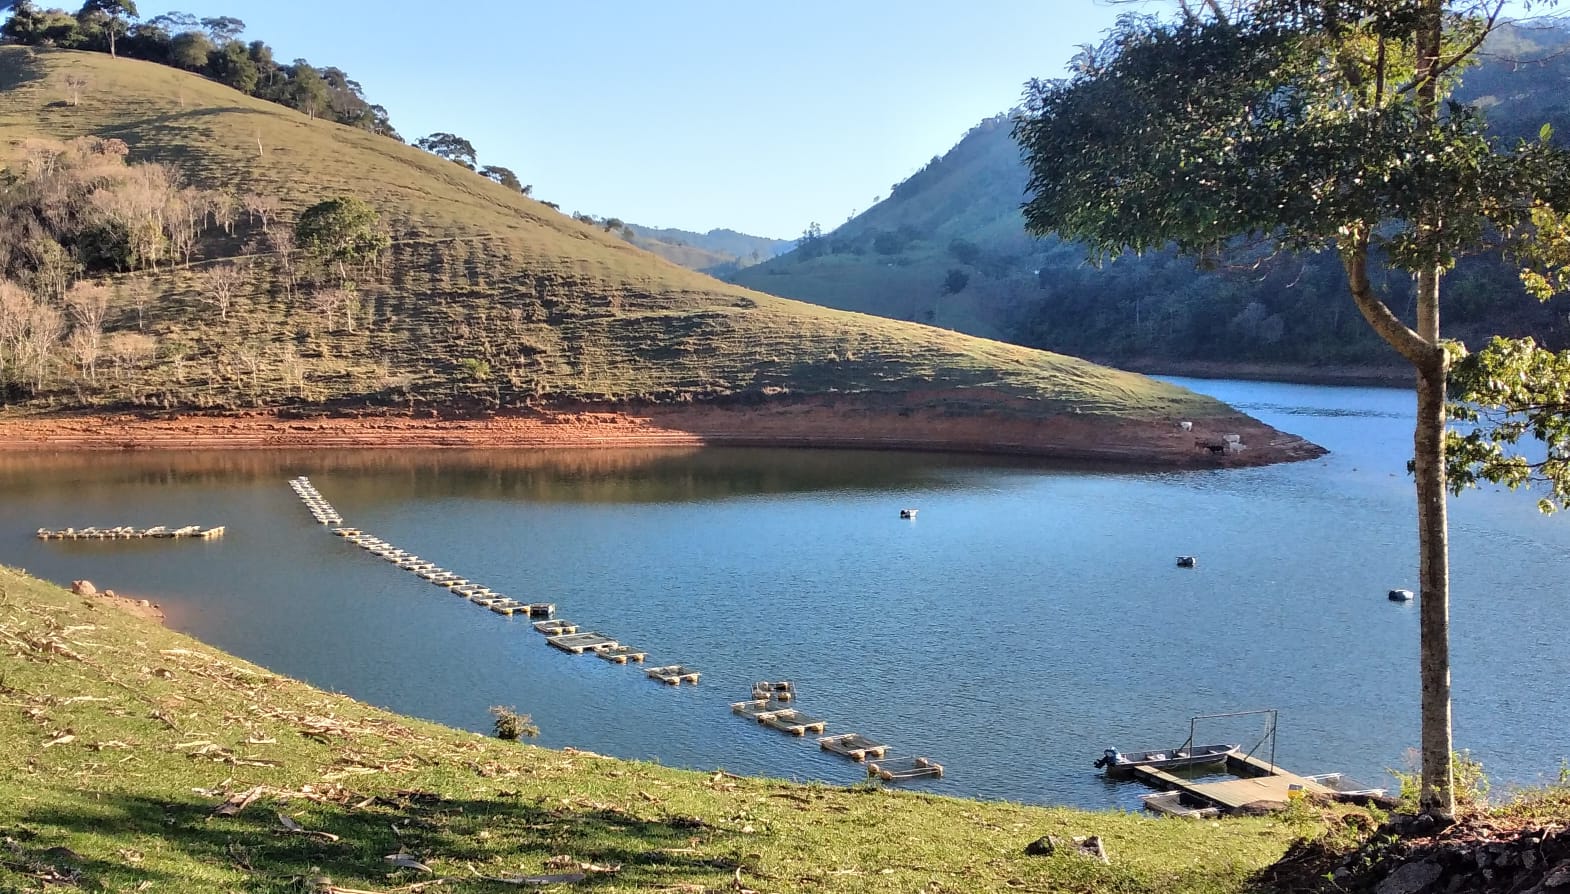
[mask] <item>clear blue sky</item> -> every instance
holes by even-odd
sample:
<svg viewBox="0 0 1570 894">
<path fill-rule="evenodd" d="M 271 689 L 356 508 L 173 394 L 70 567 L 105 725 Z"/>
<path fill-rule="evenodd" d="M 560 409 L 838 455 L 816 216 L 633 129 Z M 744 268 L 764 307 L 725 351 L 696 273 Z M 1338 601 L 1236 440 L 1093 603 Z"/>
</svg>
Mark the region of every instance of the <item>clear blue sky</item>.
<svg viewBox="0 0 1570 894">
<path fill-rule="evenodd" d="M 830 229 L 955 143 L 970 126 L 1015 104 L 1028 77 L 1058 77 L 1077 44 L 1096 41 L 1124 7 L 1097 0 L 799 0 L 787 4 L 704 0 L 561 2 L 557 0 L 477 0 L 449 3 L 328 0 L 138 0 L 143 18 L 177 8 L 200 16 L 233 15 L 248 23 L 245 39 L 265 39 L 281 59 L 338 65 L 363 84 L 370 99 L 385 106 L 405 139 L 448 130 L 472 140 L 482 163 L 509 166 L 543 198 L 575 211 L 694 230 L 728 227 L 760 235 L 794 238 L 813 220 Z"/>
</svg>

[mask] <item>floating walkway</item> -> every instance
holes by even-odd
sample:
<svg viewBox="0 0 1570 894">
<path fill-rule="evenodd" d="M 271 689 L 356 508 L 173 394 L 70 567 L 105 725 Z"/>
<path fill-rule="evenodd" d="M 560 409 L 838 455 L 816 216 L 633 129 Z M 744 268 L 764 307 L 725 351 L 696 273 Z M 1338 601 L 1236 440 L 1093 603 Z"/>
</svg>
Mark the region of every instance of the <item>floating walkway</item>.
<svg viewBox="0 0 1570 894">
<path fill-rule="evenodd" d="M 608 636 L 594 632 L 584 632 L 555 635 L 547 637 L 546 641 L 549 645 L 571 654 L 579 655 L 605 647 L 613 647 L 621 645 L 616 641 Z"/>
<path fill-rule="evenodd" d="M 323 525 L 341 525 L 343 521 L 342 517 L 334 508 L 317 490 L 307 476 L 299 476 L 288 483 L 305 504 L 317 521 Z"/>
<path fill-rule="evenodd" d="M 943 775 L 942 766 L 924 757 L 886 760 L 890 746 L 855 732 L 821 736 L 816 739 L 820 749 L 857 761 L 876 761 L 876 768 L 869 764 L 869 775 L 889 783 L 925 778 L 937 778 Z M 731 703 L 733 713 L 761 724 L 799 736 L 826 731 L 827 722 L 797 709 L 791 705 L 797 695 L 795 686 L 789 681 L 765 681 L 752 684 L 752 699 Z"/>
<path fill-rule="evenodd" d="M 79 541 L 94 540 L 163 539 L 194 539 L 209 540 L 222 538 L 226 530 L 224 526 L 204 527 L 197 524 L 174 528 L 163 526 L 140 528 L 125 526 L 105 528 L 89 527 L 81 529 L 70 528 L 60 529 L 39 528 L 36 533 L 37 539 L 46 540 Z"/>
</svg>

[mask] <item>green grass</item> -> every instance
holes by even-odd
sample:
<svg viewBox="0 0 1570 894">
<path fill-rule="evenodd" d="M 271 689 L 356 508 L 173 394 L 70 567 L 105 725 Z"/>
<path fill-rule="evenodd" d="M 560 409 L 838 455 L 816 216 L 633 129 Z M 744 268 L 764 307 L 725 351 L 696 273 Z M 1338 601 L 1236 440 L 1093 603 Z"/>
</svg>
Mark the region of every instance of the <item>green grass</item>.
<svg viewBox="0 0 1570 894">
<path fill-rule="evenodd" d="M 243 221 L 234 237 L 209 237 L 193 269 L 165 270 L 151 279 L 155 297 L 140 324 L 161 340 L 158 358 L 85 382 L 65 376 L 33 409 L 135 405 L 216 407 L 370 401 L 408 406 L 479 397 L 508 404 L 568 399 L 673 401 L 766 393 L 891 392 L 988 389 L 971 403 L 999 395 L 1021 399 L 1010 412 L 1046 415 L 1067 410 L 1137 418 L 1230 416 L 1225 406 L 1184 390 L 1063 356 L 763 295 L 685 270 L 440 158 L 362 131 L 320 121 L 166 66 L 88 53 L 0 46 L 0 162 L 29 138 L 67 139 L 88 134 L 125 139 L 135 160 L 168 162 L 196 185 L 276 195 L 292 214 L 331 195 L 352 194 L 371 202 L 391 225 L 396 243 L 378 275 L 360 284 L 362 315 L 353 330 L 314 311 L 303 290 L 291 292 L 267 255 L 255 260 L 256 278 L 225 321 L 199 301 L 201 267 L 234 253 L 259 230 Z M 124 276 L 107 328 L 112 331 L 139 327 Z M 84 75 L 90 84 L 77 107 L 64 103 L 66 75 Z M 465 361 L 484 361 L 492 372 L 484 382 L 471 381 Z"/>
<path fill-rule="evenodd" d="M 312 890 L 301 882 L 323 874 L 342 887 L 383 891 L 446 876 L 445 892 L 510 890 L 478 878 L 560 871 L 552 862 L 622 866 L 617 874 L 590 874 L 592 890 L 738 890 L 853 892 L 963 891 L 1222 892 L 1245 890 L 1249 876 L 1279 856 L 1294 839 L 1322 828 L 1316 819 L 1245 819 L 1200 823 L 936 797 L 869 787 L 837 788 L 695 772 L 508 743 L 397 716 L 278 676 L 112 607 L 0 567 L 0 890 L 37 890 L 48 873 L 81 870 L 83 890 L 184 892 Z M 1024 845 L 1043 835 L 1102 835 L 1111 866 L 1076 856 L 1026 857 Z M 260 798 L 234 817 L 213 814 L 224 799 L 259 787 Z M 418 856 L 433 873 L 393 868 L 383 858 L 402 850 Z M 280 815 L 335 839 L 284 831 Z"/>
</svg>

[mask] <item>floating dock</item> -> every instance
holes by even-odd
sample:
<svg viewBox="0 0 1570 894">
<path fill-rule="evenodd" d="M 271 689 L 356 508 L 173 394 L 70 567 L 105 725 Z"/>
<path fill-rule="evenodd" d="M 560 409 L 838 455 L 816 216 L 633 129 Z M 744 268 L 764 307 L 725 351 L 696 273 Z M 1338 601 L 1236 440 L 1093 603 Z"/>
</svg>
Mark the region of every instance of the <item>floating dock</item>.
<svg viewBox="0 0 1570 894">
<path fill-rule="evenodd" d="M 1221 812 L 1219 808 L 1201 803 L 1196 804 L 1181 791 L 1162 791 L 1140 796 L 1146 810 L 1163 815 L 1194 819 L 1213 818 L 1219 816 Z"/>
<path fill-rule="evenodd" d="M 334 526 L 342 526 L 343 518 L 318 491 L 306 476 L 300 476 L 289 481 L 290 486 L 305 504 L 316 520 L 323 525 Z"/>
<path fill-rule="evenodd" d="M 617 641 L 612 638 L 596 632 L 583 632 L 548 636 L 546 642 L 556 648 L 577 655 L 602 647 L 620 645 Z"/>
<path fill-rule="evenodd" d="M 787 708 L 782 710 L 758 715 L 758 721 L 763 724 L 798 736 L 804 736 L 807 732 L 821 733 L 825 731 L 826 721 L 813 717 L 793 708 Z"/>
<path fill-rule="evenodd" d="M 857 733 L 821 737 L 817 740 L 822 750 L 830 751 L 857 761 L 863 761 L 869 758 L 883 758 L 888 750 L 888 746 L 871 740 Z"/>
<path fill-rule="evenodd" d="M 646 674 L 651 678 L 670 685 L 679 685 L 684 682 L 696 684 L 700 681 L 701 673 L 695 669 L 682 665 L 669 665 L 647 669 Z"/>
<path fill-rule="evenodd" d="M 128 526 L 101 528 L 96 527 L 55 529 L 39 528 L 36 533 L 37 539 L 71 541 L 141 539 L 197 539 L 208 540 L 222 538 L 226 530 L 224 526 L 204 527 L 197 524 L 180 527 L 155 526 L 150 528 L 139 528 Z"/>
<path fill-rule="evenodd" d="M 1217 781 L 1195 781 L 1183 778 L 1158 768 L 1139 766 L 1133 768 L 1133 778 L 1164 792 L 1180 792 L 1182 804 L 1197 808 L 1212 807 L 1223 813 L 1233 813 L 1244 809 L 1281 809 L 1287 807 L 1295 792 L 1336 798 L 1336 790 L 1311 779 L 1282 769 L 1268 762 L 1244 753 L 1234 753 L 1227 756 L 1225 769 L 1236 778 Z"/>
<path fill-rule="evenodd" d="M 753 699 L 774 699 L 780 701 L 790 701 L 794 699 L 796 694 L 794 684 L 790 681 L 762 681 L 753 683 L 752 692 Z"/>
<path fill-rule="evenodd" d="M 622 644 L 618 644 L 610 646 L 604 646 L 594 649 L 596 656 L 606 661 L 618 664 L 626 664 L 630 662 L 643 663 L 646 658 L 646 652 L 637 650 L 630 646 Z"/>
<path fill-rule="evenodd" d="M 944 774 L 943 766 L 925 757 L 913 757 L 871 761 L 866 762 L 868 775 L 886 782 L 904 781 L 922 778 L 941 778 Z"/>
</svg>

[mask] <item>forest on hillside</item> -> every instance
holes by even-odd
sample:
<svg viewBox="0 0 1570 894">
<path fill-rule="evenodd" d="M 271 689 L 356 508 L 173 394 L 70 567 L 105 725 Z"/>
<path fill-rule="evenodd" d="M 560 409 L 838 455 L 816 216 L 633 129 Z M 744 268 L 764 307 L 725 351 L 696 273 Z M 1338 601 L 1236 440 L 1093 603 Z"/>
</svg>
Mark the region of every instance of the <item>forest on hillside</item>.
<svg viewBox="0 0 1570 894">
<path fill-rule="evenodd" d="M 1347 292 L 1344 272 L 1333 254 L 1265 255 L 1241 245 L 1221 262 L 1204 269 L 1170 251 L 1120 257 L 1092 267 L 1078 245 L 1028 236 L 1020 212 L 1027 181 L 1007 114 L 978 123 L 957 145 L 890 189 L 888 197 L 831 232 L 810 226 L 790 254 L 734 275 L 733 280 L 774 294 L 970 332 L 1095 359 L 1142 363 L 1185 362 L 1311 365 L 1396 365 L 1400 360 L 1361 320 Z M 1482 110 L 1497 141 L 1536 139 L 1546 122 L 1560 141 L 1570 132 L 1570 32 L 1557 28 L 1507 27 L 1491 36 L 1482 64 L 1464 74 L 1460 98 Z M 1554 349 L 1570 346 L 1570 304 L 1540 303 L 1525 292 L 1509 259 L 1497 256 L 1468 260 L 1444 278 L 1446 330 L 1475 348 L 1493 335 L 1529 336 Z M 1393 307 L 1410 309 L 1412 284 L 1399 276 L 1380 283 Z"/>
</svg>

